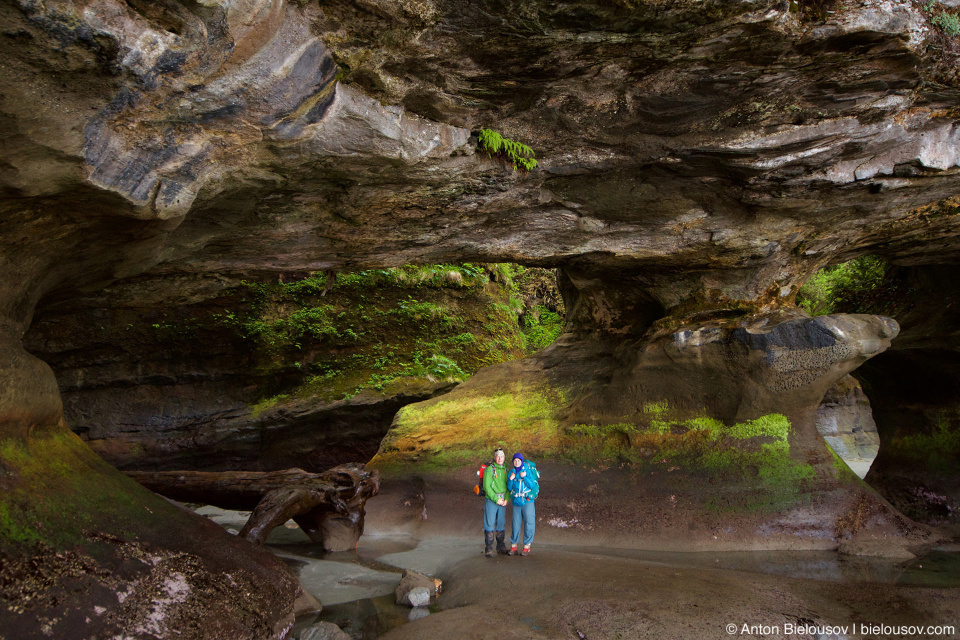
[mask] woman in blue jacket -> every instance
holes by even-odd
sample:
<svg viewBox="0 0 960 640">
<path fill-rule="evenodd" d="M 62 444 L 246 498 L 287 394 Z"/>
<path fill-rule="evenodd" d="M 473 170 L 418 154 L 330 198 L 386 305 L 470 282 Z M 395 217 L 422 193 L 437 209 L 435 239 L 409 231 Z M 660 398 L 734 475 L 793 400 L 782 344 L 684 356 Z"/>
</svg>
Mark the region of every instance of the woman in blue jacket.
<svg viewBox="0 0 960 640">
<path fill-rule="evenodd" d="M 536 518 L 534 502 L 539 492 L 539 473 L 533 461 L 526 461 L 521 453 L 516 453 L 513 457 L 512 463 L 513 467 L 509 476 L 507 486 L 513 499 L 511 541 L 510 555 L 517 555 L 528 556 L 535 532 L 535 522 Z M 521 520 L 524 529 L 523 550 L 518 554 L 517 548 L 520 536 Z"/>
</svg>

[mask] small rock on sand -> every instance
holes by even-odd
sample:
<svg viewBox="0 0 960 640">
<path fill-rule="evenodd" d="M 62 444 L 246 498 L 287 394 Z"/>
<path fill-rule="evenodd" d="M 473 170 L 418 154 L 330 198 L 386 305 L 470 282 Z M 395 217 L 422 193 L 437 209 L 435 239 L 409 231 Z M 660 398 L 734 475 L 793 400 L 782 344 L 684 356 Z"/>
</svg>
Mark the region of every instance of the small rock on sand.
<svg viewBox="0 0 960 640">
<path fill-rule="evenodd" d="M 431 597 L 434 591 L 437 587 L 435 581 L 431 578 L 422 574 L 408 570 L 403 573 L 401 581 L 395 591 L 397 604 L 415 607 L 428 605 Z"/>
<path fill-rule="evenodd" d="M 337 626 L 329 622 L 321 622 L 302 631 L 299 636 L 299 640 L 352 640 L 350 636 L 343 631 Z"/>
<path fill-rule="evenodd" d="M 407 599 L 410 606 L 415 607 L 421 607 L 429 605 L 431 595 L 429 590 L 423 587 L 418 587 L 411 590 L 407 595 Z"/>
</svg>

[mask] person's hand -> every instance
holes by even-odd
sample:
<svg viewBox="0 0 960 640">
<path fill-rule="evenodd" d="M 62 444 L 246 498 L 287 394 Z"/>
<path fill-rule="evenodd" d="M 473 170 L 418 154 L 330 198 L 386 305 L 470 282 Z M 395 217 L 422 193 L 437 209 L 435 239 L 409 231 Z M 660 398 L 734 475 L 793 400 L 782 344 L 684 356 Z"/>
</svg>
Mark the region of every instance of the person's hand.
<svg viewBox="0 0 960 640">
<path fill-rule="evenodd" d="M 502 498 L 499 502 L 500 506 L 506 506 L 507 504 L 507 502 L 505 498 Z"/>
<path fill-rule="evenodd" d="M 515 480 L 515 474 L 513 473 L 511 473 L 510 478 L 511 481 Z"/>
<path fill-rule="evenodd" d="M 526 474 L 526 471 L 522 471 L 520 475 L 522 479 L 523 478 L 524 478 Z"/>
</svg>

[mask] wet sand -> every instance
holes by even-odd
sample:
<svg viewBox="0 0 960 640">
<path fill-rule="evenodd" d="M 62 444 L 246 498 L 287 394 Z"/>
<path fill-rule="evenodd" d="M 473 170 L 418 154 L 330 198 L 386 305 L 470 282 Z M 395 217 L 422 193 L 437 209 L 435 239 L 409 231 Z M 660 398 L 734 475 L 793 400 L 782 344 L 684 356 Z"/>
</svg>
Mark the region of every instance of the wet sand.
<svg viewBox="0 0 960 640">
<path fill-rule="evenodd" d="M 495 637 L 512 639 L 581 638 L 595 640 L 643 638 L 682 639 L 745 637 L 786 638 L 843 638 L 892 637 L 884 634 L 863 633 L 865 625 L 955 625 L 953 635 L 913 634 L 912 638 L 960 637 L 960 588 L 907 586 L 870 581 L 852 582 L 841 575 L 836 582 L 709 566 L 709 554 L 692 554 L 691 566 L 684 567 L 605 552 L 541 547 L 528 557 L 497 557 L 489 560 L 478 554 L 439 572 L 446 589 L 438 601 L 440 612 L 411 622 L 380 637 L 386 640 L 475 639 Z M 896 564 L 872 563 L 888 567 L 895 580 Z M 804 626 L 820 627 L 816 633 L 802 633 Z M 761 628 L 744 630 L 744 625 Z"/>
<path fill-rule="evenodd" d="M 755 638 L 960 638 L 960 555 L 956 544 L 910 562 L 842 556 L 832 551 L 723 551 L 694 553 L 535 543 L 532 556 L 483 558 L 481 536 L 445 535 L 419 540 L 403 533 L 363 536 L 356 552 L 324 553 L 298 530 L 279 528 L 271 535 L 269 548 L 285 559 L 298 574 L 305 588 L 327 606 L 336 623 L 351 619 L 347 629 L 357 637 L 405 640 L 492 638 L 622 640 L 634 638 L 683 639 L 744 637 Z M 403 568 L 442 578 L 445 590 L 428 610 L 413 611 L 392 606 L 392 594 Z M 953 634 L 914 633 L 897 636 L 865 630 L 863 625 L 917 626 L 954 625 Z M 229 529 L 243 520 L 243 514 L 212 509 L 208 515 Z"/>
</svg>

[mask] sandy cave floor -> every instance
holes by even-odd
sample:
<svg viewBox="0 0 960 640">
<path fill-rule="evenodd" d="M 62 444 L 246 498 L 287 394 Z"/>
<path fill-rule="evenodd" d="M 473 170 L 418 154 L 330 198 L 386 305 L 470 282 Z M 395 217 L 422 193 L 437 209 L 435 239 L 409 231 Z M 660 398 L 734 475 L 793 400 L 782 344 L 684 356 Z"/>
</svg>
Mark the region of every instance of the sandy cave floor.
<svg viewBox="0 0 960 640">
<path fill-rule="evenodd" d="M 532 556 L 483 558 L 481 537 L 448 536 L 419 541 L 407 535 L 364 535 L 356 552 L 322 553 L 297 529 L 279 528 L 270 536 L 270 548 L 296 569 L 304 586 L 325 605 L 324 613 L 300 619 L 297 630 L 321 619 L 338 623 L 355 638 L 413 639 L 562 638 L 597 640 L 643 638 L 671 639 L 747 637 L 754 638 L 960 638 L 960 548 L 950 544 L 911 562 L 847 557 L 824 551 L 665 552 L 535 543 Z M 444 591 L 427 611 L 393 606 L 392 594 L 405 567 L 443 579 Z M 229 529 L 242 526 L 244 514 L 205 507 L 201 511 Z M 955 629 L 927 629 L 952 625 Z"/>
<path fill-rule="evenodd" d="M 913 634 L 909 637 L 960 637 L 960 587 L 928 587 L 873 581 L 849 581 L 856 570 L 834 572 L 825 554 L 794 554 L 753 552 L 744 556 L 767 556 L 773 569 L 801 569 L 807 561 L 817 578 L 800 578 L 757 571 L 757 563 L 746 570 L 719 567 L 737 560 L 721 553 L 709 567 L 710 554 L 696 554 L 682 567 L 676 554 L 663 554 L 666 562 L 596 550 L 545 547 L 526 558 L 503 557 L 492 560 L 475 555 L 439 573 L 448 589 L 439 599 L 440 612 L 397 628 L 381 637 L 389 640 L 447 638 L 585 638 L 592 640 L 643 638 L 672 639 L 744 637 L 787 638 L 842 638 L 893 637 L 882 634 L 862 633 L 864 625 L 954 625 L 953 635 Z M 894 575 L 868 569 L 861 576 L 890 580 Z M 814 634 L 800 632 L 796 627 L 847 627 L 843 630 L 821 628 Z M 889 571 L 895 571 L 891 562 L 884 562 Z"/>
</svg>

